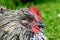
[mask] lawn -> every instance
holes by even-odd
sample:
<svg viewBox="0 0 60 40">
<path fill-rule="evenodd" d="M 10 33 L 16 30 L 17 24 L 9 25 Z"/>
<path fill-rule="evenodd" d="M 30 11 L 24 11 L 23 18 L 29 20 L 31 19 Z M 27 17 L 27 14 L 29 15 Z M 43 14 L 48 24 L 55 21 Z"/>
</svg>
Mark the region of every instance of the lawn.
<svg viewBox="0 0 60 40">
<path fill-rule="evenodd" d="M 60 17 L 57 15 L 60 14 L 60 3 L 43 3 L 45 4 L 40 4 L 36 5 L 40 10 L 41 14 L 42 12 L 43 20 L 47 26 L 45 30 L 46 30 L 46 34 L 48 38 L 48 40 L 60 40 Z"/>
</svg>

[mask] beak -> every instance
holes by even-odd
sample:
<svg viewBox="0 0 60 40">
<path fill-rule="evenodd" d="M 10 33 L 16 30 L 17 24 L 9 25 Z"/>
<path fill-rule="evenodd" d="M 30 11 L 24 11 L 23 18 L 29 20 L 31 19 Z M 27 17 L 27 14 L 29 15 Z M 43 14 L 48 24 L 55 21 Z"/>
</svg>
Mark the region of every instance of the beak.
<svg viewBox="0 0 60 40">
<path fill-rule="evenodd" d="M 41 21 L 40 20 L 37 24 L 38 27 L 45 28 L 47 26 Z"/>
</svg>

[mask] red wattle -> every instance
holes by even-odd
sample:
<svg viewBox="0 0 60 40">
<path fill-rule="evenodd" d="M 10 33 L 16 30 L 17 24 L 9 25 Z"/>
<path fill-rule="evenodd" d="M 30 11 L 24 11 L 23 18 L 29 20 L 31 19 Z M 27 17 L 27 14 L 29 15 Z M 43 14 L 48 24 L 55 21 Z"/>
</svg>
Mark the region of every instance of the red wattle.
<svg viewBox="0 0 60 40">
<path fill-rule="evenodd" d="M 38 27 L 32 27 L 32 32 L 34 32 L 36 34 L 40 32 L 40 28 Z"/>
</svg>

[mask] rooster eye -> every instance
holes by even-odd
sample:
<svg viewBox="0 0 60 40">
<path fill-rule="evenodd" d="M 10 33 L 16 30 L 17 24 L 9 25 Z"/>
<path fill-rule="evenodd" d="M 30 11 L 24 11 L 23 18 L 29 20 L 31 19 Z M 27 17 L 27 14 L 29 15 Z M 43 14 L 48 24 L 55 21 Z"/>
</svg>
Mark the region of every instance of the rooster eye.
<svg viewBox="0 0 60 40">
<path fill-rule="evenodd" d="M 33 21 L 33 19 L 28 19 L 27 21 L 30 23 L 34 22 Z"/>
</svg>

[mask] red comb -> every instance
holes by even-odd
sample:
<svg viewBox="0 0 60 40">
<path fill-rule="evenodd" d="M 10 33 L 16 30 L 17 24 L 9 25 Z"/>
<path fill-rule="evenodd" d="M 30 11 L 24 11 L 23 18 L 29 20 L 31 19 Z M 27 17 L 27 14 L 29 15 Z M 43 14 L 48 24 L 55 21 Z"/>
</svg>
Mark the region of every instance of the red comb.
<svg viewBox="0 0 60 40">
<path fill-rule="evenodd" d="M 43 20 L 42 19 L 42 18 L 41 14 L 37 8 L 35 7 L 30 7 L 29 9 L 34 15 L 37 21 Z"/>
</svg>

